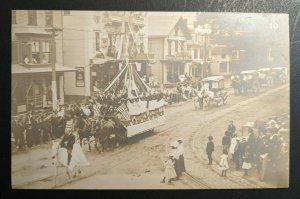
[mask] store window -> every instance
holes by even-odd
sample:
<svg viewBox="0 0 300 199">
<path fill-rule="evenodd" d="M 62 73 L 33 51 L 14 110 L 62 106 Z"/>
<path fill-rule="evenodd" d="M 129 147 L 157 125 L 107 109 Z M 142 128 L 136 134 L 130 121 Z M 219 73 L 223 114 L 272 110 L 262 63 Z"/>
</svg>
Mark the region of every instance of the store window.
<svg viewBox="0 0 300 199">
<path fill-rule="evenodd" d="M 31 25 L 36 26 L 37 24 L 37 11 L 28 11 L 28 25 Z"/>
<path fill-rule="evenodd" d="M 53 11 L 46 11 L 45 14 L 45 18 L 46 22 L 45 20 L 46 26 L 50 27 L 53 26 Z"/>
</svg>

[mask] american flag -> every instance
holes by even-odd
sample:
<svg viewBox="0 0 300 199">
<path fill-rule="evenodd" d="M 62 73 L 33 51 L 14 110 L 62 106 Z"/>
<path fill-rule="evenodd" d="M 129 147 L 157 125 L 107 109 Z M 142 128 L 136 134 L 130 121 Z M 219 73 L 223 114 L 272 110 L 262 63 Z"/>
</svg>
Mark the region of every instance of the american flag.
<svg viewBox="0 0 300 199">
<path fill-rule="evenodd" d="M 129 117 L 127 106 L 126 107 L 125 103 L 123 103 L 115 110 L 117 111 L 122 115 L 124 119 L 129 120 L 130 119 L 130 115 Z"/>
</svg>

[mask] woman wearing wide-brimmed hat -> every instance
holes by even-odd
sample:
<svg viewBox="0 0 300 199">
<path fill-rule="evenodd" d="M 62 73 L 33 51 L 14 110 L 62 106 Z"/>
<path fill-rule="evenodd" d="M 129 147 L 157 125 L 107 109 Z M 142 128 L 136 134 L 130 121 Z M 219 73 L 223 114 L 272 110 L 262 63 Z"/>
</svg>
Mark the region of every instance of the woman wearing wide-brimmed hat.
<svg viewBox="0 0 300 199">
<path fill-rule="evenodd" d="M 178 149 L 178 143 L 177 141 L 173 141 L 175 142 L 170 143 L 171 148 L 171 152 L 173 156 L 173 160 L 175 161 L 174 166 L 177 177 L 176 179 L 180 179 L 179 178 L 182 174 L 182 172 L 180 168 L 179 157 L 180 155 Z"/>
<path fill-rule="evenodd" d="M 211 136 L 208 137 L 209 142 L 207 143 L 206 152 L 208 156 L 209 163 L 207 164 L 211 165 L 212 163 L 212 153 L 214 150 L 214 144 L 212 140 L 213 140 L 213 137 Z"/>
</svg>

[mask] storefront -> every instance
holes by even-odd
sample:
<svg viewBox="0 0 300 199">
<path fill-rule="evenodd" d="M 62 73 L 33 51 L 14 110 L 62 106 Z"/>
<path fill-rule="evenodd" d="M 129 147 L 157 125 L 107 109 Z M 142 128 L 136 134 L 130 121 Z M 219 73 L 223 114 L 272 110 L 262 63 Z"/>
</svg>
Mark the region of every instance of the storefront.
<svg viewBox="0 0 300 199">
<path fill-rule="evenodd" d="M 41 108 L 52 107 L 52 87 L 51 89 L 52 82 L 51 71 L 51 67 L 35 68 L 30 68 L 16 64 L 12 64 L 12 69 L 12 114 L 22 113 L 27 111 Z M 74 69 L 62 66 L 56 66 L 57 73 L 56 74 L 57 94 L 58 104 L 64 104 L 64 77 L 63 72 L 74 71 Z"/>
<path fill-rule="evenodd" d="M 94 62 L 91 67 L 91 71 L 92 83 L 93 87 L 95 87 L 98 89 L 105 89 L 105 88 L 114 77 L 116 76 L 120 69 L 119 63 L 121 62 L 113 60 L 108 61 L 104 61 L 100 62 L 98 59 L 98 61 L 94 61 Z"/>
</svg>

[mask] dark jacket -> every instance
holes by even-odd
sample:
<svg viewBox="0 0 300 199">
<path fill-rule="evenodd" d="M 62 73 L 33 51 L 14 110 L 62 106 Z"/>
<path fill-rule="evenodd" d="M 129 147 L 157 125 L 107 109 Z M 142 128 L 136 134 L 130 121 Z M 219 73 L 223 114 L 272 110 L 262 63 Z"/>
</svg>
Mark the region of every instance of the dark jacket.
<svg viewBox="0 0 300 199">
<path fill-rule="evenodd" d="M 229 136 L 228 135 L 224 135 L 222 139 L 222 145 L 230 145 L 230 143 L 231 141 Z"/>
<path fill-rule="evenodd" d="M 214 143 L 210 141 L 207 143 L 206 152 L 208 154 L 209 154 L 213 152 L 214 150 Z"/>
<path fill-rule="evenodd" d="M 228 127 L 227 131 L 229 131 L 231 136 L 235 133 L 236 129 L 235 125 L 231 124 L 233 125 L 230 124 Z"/>
<path fill-rule="evenodd" d="M 75 142 L 75 137 L 73 134 L 67 135 L 66 133 L 63 137 L 63 138 L 61 142 L 61 147 L 72 150 L 73 149 L 73 145 Z"/>
</svg>

